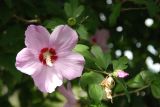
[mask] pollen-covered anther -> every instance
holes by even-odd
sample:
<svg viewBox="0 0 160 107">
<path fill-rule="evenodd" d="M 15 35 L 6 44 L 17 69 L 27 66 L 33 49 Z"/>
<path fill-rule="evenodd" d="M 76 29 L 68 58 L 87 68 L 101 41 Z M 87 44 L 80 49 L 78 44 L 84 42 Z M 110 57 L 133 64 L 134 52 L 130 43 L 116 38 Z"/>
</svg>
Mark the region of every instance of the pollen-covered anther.
<svg viewBox="0 0 160 107">
<path fill-rule="evenodd" d="M 49 66 L 53 66 L 53 64 L 57 59 L 58 58 L 54 49 L 52 48 L 45 48 L 41 49 L 39 56 L 39 58 L 40 62 L 44 64 L 45 65 Z"/>
</svg>

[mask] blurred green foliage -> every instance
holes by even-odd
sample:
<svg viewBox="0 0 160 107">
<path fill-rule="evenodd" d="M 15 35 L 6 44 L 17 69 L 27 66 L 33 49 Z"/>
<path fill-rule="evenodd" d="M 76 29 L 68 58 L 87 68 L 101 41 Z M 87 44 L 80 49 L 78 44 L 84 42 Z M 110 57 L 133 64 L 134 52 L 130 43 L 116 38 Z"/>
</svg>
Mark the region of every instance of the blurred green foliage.
<svg viewBox="0 0 160 107">
<path fill-rule="evenodd" d="M 72 81 L 73 87 L 77 87 L 82 88 L 84 92 L 88 95 L 84 97 L 80 96 L 79 101 L 82 107 L 156 107 L 160 107 L 160 74 L 158 70 L 157 73 L 146 65 L 146 61 L 147 57 L 151 57 L 153 60 L 153 64 L 160 63 L 160 47 L 159 43 L 160 37 L 160 0 L 111 0 L 113 4 L 107 4 L 107 0 L 40 0 L 0 0 L 0 107 L 62 107 L 64 103 L 64 97 L 57 92 L 49 94 L 43 94 L 35 87 L 33 81 L 30 76 L 23 74 L 15 68 L 15 59 L 16 55 L 21 49 L 25 47 L 24 42 L 24 33 L 27 26 L 31 24 L 42 25 L 46 27 L 51 32 L 54 28 L 54 27 L 60 24 L 68 24 L 79 33 L 79 43 L 74 50 L 75 51 L 80 53 L 86 58 L 86 63 L 83 75 L 79 78 Z M 105 94 L 99 83 L 105 78 L 105 72 L 111 72 L 119 69 L 125 69 L 130 75 L 125 79 L 121 79 L 115 78 L 116 85 L 113 89 L 113 103 L 103 98 Z M 100 47 L 90 42 L 91 36 L 95 34 L 96 30 L 100 29 L 105 28 L 110 32 L 110 36 L 108 42 L 109 51 L 103 52 Z M 115 54 L 116 50 L 120 50 L 123 56 L 126 50 L 130 50 L 133 54 L 133 59 L 129 61 L 126 57 L 120 57 Z M 144 23 L 147 18 L 152 18 L 154 22 L 152 26 L 148 27 Z M 149 45 L 153 46 L 157 52 L 157 55 L 147 50 Z M 116 30 L 118 26 L 124 27 L 120 33 Z M 105 20 L 101 19 L 104 14 Z"/>
</svg>

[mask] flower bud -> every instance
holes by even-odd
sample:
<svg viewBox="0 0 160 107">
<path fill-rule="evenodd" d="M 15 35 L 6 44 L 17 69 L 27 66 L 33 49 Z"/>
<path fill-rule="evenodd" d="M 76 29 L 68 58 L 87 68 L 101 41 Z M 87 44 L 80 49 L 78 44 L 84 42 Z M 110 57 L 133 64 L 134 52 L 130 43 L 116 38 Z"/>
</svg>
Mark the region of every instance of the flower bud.
<svg viewBox="0 0 160 107">
<path fill-rule="evenodd" d="M 76 19 L 72 17 L 67 20 L 68 25 L 73 26 L 76 24 Z"/>
<path fill-rule="evenodd" d="M 128 73 L 121 70 L 116 70 L 113 74 L 115 77 L 124 78 L 128 76 L 129 74 Z"/>
</svg>

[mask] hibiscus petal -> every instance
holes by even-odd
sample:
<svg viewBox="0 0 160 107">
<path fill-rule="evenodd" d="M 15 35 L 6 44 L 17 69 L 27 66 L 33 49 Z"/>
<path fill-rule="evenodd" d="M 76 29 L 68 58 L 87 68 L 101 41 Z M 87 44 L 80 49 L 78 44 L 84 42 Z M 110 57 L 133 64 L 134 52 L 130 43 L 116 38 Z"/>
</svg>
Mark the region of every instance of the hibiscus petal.
<svg viewBox="0 0 160 107">
<path fill-rule="evenodd" d="M 60 52 L 64 51 L 68 51 L 72 50 L 75 46 L 77 42 L 78 38 L 78 36 L 75 30 L 74 30 L 68 26 L 66 25 L 59 25 L 61 26 L 57 26 L 52 33 L 50 37 L 50 47 L 56 48 L 54 49 L 59 52 L 62 51 Z"/>
<path fill-rule="evenodd" d="M 41 49 L 45 47 L 48 47 L 49 41 L 49 37 L 50 35 L 46 28 L 45 28 L 42 26 L 31 25 L 29 26 L 28 26 L 27 30 L 25 32 L 26 37 L 25 40 L 25 45 L 29 48 L 34 49 L 39 51 Z"/>
<path fill-rule="evenodd" d="M 31 75 L 35 73 L 36 71 L 37 73 L 40 68 L 41 70 L 42 65 L 39 61 L 38 63 L 39 60 L 37 59 L 36 58 L 34 54 L 33 55 L 32 51 L 26 48 L 24 48 L 17 54 L 16 59 L 16 64 L 15 64 L 17 69 L 26 74 Z"/>
<path fill-rule="evenodd" d="M 66 98 L 68 103 L 75 104 L 76 104 L 76 100 L 74 94 L 72 90 L 71 83 L 69 82 L 67 83 L 67 87 L 66 89 L 64 85 L 63 85 L 59 87 L 58 86 L 58 91 Z M 67 104 L 66 103 L 66 105 L 67 105 Z"/>
<path fill-rule="evenodd" d="M 105 29 L 101 29 L 101 30 L 96 31 L 95 38 L 96 36 L 97 42 L 98 44 L 103 46 L 107 44 L 107 41 L 109 37 L 109 31 Z"/>
<path fill-rule="evenodd" d="M 85 58 L 81 55 L 77 53 L 71 52 L 65 52 L 63 53 L 58 53 L 58 59 L 55 63 L 54 65 L 56 70 L 60 72 L 61 72 L 62 76 L 67 79 L 70 80 L 71 80 L 77 77 L 80 77 L 82 73 L 84 66 L 84 61 L 85 63 L 84 59 Z"/>
<path fill-rule="evenodd" d="M 52 69 L 48 67 L 44 67 L 38 74 L 34 75 L 32 75 L 32 77 L 36 86 L 40 89 L 40 91 L 44 92 L 45 93 L 52 93 L 52 92 L 56 90 L 54 89 L 58 86 L 61 86 L 63 82 L 61 76 L 57 74 L 55 70 L 54 71 L 52 67 Z"/>
</svg>

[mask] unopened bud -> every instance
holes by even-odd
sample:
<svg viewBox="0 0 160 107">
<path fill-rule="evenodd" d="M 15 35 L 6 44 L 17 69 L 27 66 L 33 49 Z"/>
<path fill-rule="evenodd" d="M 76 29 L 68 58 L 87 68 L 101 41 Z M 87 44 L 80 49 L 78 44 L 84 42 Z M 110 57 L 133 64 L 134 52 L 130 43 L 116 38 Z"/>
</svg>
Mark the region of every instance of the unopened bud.
<svg viewBox="0 0 160 107">
<path fill-rule="evenodd" d="M 124 78 L 128 76 L 129 74 L 128 73 L 121 70 L 116 70 L 113 74 L 115 77 Z"/>
<path fill-rule="evenodd" d="M 76 19 L 72 17 L 67 20 L 68 25 L 73 26 L 76 24 Z"/>
</svg>

